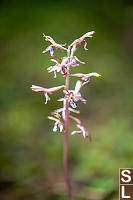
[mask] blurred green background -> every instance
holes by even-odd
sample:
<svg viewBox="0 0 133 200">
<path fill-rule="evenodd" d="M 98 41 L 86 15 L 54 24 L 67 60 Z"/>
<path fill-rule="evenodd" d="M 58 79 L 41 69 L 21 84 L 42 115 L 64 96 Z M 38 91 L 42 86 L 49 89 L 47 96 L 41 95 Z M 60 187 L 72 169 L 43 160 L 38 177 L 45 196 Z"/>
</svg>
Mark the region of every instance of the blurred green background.
<svg viewBox="0 0 133 200">
<path fill-rule="evenodd" d="M 55 80 L 52 74 L 48 74 L 46 69 L 51 65 L 49 52 L 44 55 L 41 53 L 48 45 L 42 36 L 43 33 L 51 36 L 59 43 L 65 43 L 69 44 L 75 39 L 87 32 L 93 30 L 96 32 L 93 38 L 88 41 L 88 51 L 84 51 L 82 44 L 76 52 L 79 59 L 86 61 L 86 65 L 82 65 L 72 69 L 72 72 L 81 73 L 97 72 L 102 74 L 102 78 L 97 79 L 93 78 L 90 84 L 86 86 L 80 93 L 89 100 L 86 105 L 79 104 L 81 111 L 80 118 L 86 127 L 92 135 L 92 142 L 85 140 L 79 135 L 69 136 L 69 165 L 75 199 L 79 200 L 83 199 L 100 200 L 118 200 L 118 169 L 123 167 L 133 167 L 133 77 L 133 2 L 129 0 L 106 1 L 108 0 L 64 1 L 55 0 L 47 1 L 30 1 L 2 0 L 0 4 L 0 92 L 0 173 L 0 200 L 33 200 L 56 199 L 63 200 L 67 199 L 63 173 L 62 151 L 63 147 L 63 134 L 52 132 L 53 122 L 48 120 L 47 117 L 52 110 L 61 107 L 61 103 L 56 101 L 58 97 L 62 96 L 61 92 L 51 96 L 52 101 L 45 105 L 43 94 L 32 92 L 30 88 L 32 84 L 48 87 L 52 87 L 58 85 L 63 84 L 64 80 L 59 74 Z M 73 90 L 76 79 L 74 77 L 70 84 Z M 73 130 L 75 126 L 72 121 L 70 130 Z M 62 54 L 57 49 L 57 54 L 61 56 Z"/>
</svg>

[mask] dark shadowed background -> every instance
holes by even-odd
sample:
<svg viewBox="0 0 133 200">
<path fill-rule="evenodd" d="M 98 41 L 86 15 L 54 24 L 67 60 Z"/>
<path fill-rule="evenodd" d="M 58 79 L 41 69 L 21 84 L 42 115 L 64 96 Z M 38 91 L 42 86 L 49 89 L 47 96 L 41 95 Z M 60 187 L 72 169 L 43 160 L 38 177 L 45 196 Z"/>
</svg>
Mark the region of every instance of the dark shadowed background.
<svg viewBox="0 0 133 200">
<path fill-rule="evenodd" d="M 64 84 L 64 80 L 59 74 L 55 80 L 52 74 L 48 74 L 46 69 L 51 65 L 49 53 L 43 55 L 41 52 L 48 46 L 41 34 L 51 35 L 58 43 L 65 43 L 69 44 L 75 39 L 87 32 L 93 30 L 96 32 L 93 38 L 88 41 L 88 51 L 84 51 L 80 46 L 77 51 L 77 55 L 80 60 L 86 61 L 86 65 L 82 65 L 72 69 L 72 72 L 81 73 L 97 72 L 103 75 L 100 79 L 93 78 L 90 84 L 83 88 L 82 95 L 89 100 L 86 105 L 79 104 L 81 111 L 80 119 L 84 122 L 84 124 L 92 135 L 92 140 L 91 144 L 87 138 L 85 141 L 81 135 L 69 136 L 69 165 L 75 199 L 80 200 L 86 199 L 97 200 L 118 200 L 118 169 L 121 167 L 133 167 L 133 2 L 129 0 L 107 1 L 108 0 L 68 1 L 25 1 L 7 1 L 2 0 L 0 4 L 0 107 L 0 200 L 43 200 L 45 199 L 66 200 L 66 191 L 64 182 L 63 171 L 62 153 L 63 145 L 63 133 L 52 133 L 53 122 L 48 120 L 47 117 L 51 111 L 61 106 L 61 103 L 56 101 L 58 97 L 62 96 L 61 92 L 51 96 L 52 101 L 45 105 L 43 94 L 32 92 L 30 88 L 32 84 L 48 87 Z M 73 90 L 77 78 L 73 78 L 70 84 Z M 72 121 L 70 128 L 72 131 L 75 126 Z"/>
</svg>

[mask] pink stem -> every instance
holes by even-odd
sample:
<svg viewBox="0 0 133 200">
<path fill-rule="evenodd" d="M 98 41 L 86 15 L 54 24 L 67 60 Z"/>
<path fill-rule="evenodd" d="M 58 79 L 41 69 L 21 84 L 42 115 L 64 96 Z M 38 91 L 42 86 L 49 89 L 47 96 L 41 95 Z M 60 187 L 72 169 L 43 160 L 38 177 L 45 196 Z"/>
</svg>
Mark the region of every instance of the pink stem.
<svg viewBox="0 0 133 200">
<path fill-rule="evenodd" d="M 68 107 L 69 109 L 69 104 L 68 99 L 66 99 L 65 112 L 65 124 L 64 139 L 64 156 L 63 154 L 64 162 L 64 169 L 65 179 L 67 187 L 68 196 L 69 200 L 72 200 L 72 196 L 71 185 L 69 174 L 68 161 L 68 142 L 69 126 L 69 112 Z M 69 65 L 67 69 L 68 74 L 66 75 L 66 79 L 65 90 L 68 91 L 69 87 Z M 68 58 L 70 55 L 70 50 L 68 47 Z"/>
</svg>

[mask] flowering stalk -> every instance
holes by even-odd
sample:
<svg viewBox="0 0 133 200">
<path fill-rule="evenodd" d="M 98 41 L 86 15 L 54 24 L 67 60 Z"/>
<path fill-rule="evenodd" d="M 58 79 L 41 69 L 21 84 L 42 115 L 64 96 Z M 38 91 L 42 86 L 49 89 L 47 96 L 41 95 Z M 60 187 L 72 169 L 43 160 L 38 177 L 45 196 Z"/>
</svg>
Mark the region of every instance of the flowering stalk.
<svg viewBox="0 0 133 200">
<path fill-rule="evenodd" d="M 69 174 L 68 161 L 68 142 L 69 126 L 69 102 L 66 95 L 65 94 L 66 98 L 65 96 L 66 99 L 65 104 L 65 124 L 64 139 L 64 152 L 63 156 L 64 160 L 64 173 L 67 186 L 68 194 L 69 199 L 72 200 L 72 196 L 71 185 Z M 69 89 L 69 64 L 67 67 L 66 82 L 65 87 L 65 91 L 68 91 Z M 68 57 L 68 62 L 70 62 L 70 48 L 68 47 L 67 55 Z"/>
<path fill-rule="evenodd" d="M 76 124 L 77 130 L 72 131 L 71 135 L 80 134 L 85 138 L 90 136 L 89 132 L 87 130 L 83 125 L 81 121 L 76 117 L 71 114 L 73 113 L 78 114 L 81 112 L 78 110 L 76 110 L 77 106 L 77 102 L 80 101 L 85 104 L 86 104 L 87 100 L 81 95 L 80 90 L 83 86 L 89 83 L 92 76 L 98 77 L 102 76 L 96 72 L 92 72 L 87 74 L 79 73 L 75 74 L 71 74 L 70 71 L 71 67 L 74 67 L 79 66 L 79 62 L 81 64 L 85 64 L 85 62 L 79 60 L 75 55 L 76 50 L 78 45 L 79 45 L 83 42 L 85 42 L 84 47 L 85 50 L 89 50 L 87 48 L 87 43 L 86 38 L 91 38 L 94 33 L 94 31 L 90 31 L 92 32 L 88 32 L 79 38 L 75 40 L 67 47 L 63 47 L 67 45 L 65 44 L 59 44 L 54 41 L 50 36 L 43 35 L 46 41 L 50 42 L 50 44 L 42 53 L 50 52 L 50 55 L 55 58 L 50 60 L 56 64 L 53 66 L 48 67 L 47 69 L 49 73 L 54 72 L 54 78 L 56 78 L 57 74 L 58 73 L 59 73 L 64 77 L 65 81 L 65 85 L 58 86 L 50 88 L 46 88 L 34 85 L 32 85 L 31 89 L 36 92 L 42 92 L 44 95 L 46 99 L 45 103 L 46 105 L 49 99 L 50 101 L 50 97 L 47 95 L 63 88 L 65 89 L 63 91 L 65 96 L 57 100 L 60 102 L 63 102 L 63 107 L 56 110 L 51 113 L 52 116 L 48 116 L 49 119 L 55 121 L 54 124 L 53 131 L 55 132 L 59 129 L 61 133 L 64 129 L 64 151 L 63 155 L 64 161 L 64 169 L 65 179 L 67 187 L 68 195 L 69 200 L 72 200 L 72 196 L 71 185 L 69 176 L 68 163 L 68 146 L 69 124 L 69 119 L 75 120 Z M 69 83 L 70 77 L 74 77 L 82 78 L 76 82 L 75 89 L 70 91 L 69 87 Z M 55 55 L 54 54 L 54 48 L 56 49 L 60 49 L 66 52 L 68 53 L 65 57 L 59 58 Z"/>
</svg>

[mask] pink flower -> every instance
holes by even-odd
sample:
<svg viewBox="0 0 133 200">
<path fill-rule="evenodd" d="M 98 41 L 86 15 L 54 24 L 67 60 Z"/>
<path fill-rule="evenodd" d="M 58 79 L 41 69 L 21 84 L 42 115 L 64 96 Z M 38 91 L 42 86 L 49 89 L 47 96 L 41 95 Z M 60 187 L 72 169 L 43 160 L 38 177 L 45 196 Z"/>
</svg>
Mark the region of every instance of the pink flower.
<svg viewBox="0 0 133 200">
<path fill-rule="evenodd" d="M 81 101 L 82 103 L 86 104 L 86 102 L 87 100 L 81 96 L 81 93 L 79 92 L 82 86 L 83 85 L 81 81 L 77 81 L 75 87 L 75 88 L 76 89 L 72 90 L 65 91 L 66 95 L 64 98 L 61 98 L 57 100 L 60 101 L 65 101 L 65 99 L 68 99 L 71 107 L 74 108 L 78 107 L 77 106 L 75 102 Z"/>
<path fill-rule="evenodd" d="M 55 115 L 59 113 L 62 113 L 62 117 L 64 121 L 65 119 L 65 100 L 63 103 L 64 106 L 62 107 L 64 108 L 60 108 L 52 112 L 51 111 L 51 115 Z M 81 113 L 80 112 L 79 110 L 76 110 L 70 107 L 68 108 L 69 112 L 69 116 L 72 120 L 72 116 L 70 114 L 71 112 L 77 114 Z M 76 120 L 75 121 L 78 123 Z M 73 120 L 74 120 L 74 119 L 73 118 Z"/>
<path fill-rule="evenodd" d="M 82 64 L 84 64 L 86 63 L 81 61 L 75 56 L 74 56 L 76 49 L 76 44 L 74 44 L 71 50 L 70 61 L 70 65 L 73 66 L 79 66 L 78 62 Z"/>
<path fill-rule="evenodd" d="M 61 120 L 61 117 L 60 116 L 56 116 L 57 118 L 50 116 L 48 116 L 48 119 L 55 121 L 53 129 L 53 132 L 56 132 L 59 126 L 60 132 L 62 132 L 64 124 L 63 126 L 63 124 Z"/>
<path fill-rule="evenodd" d="M 45 53 L 49 51 L 51 56 L 53 56 L 53 52 L 54 53 L 52 46 L 54 45 L 51 45 L 47 47 L 42 53 Z"/>
<path fill-rule="evenodd" d="M 33 85 L 32 85 L 31 89 L 36 92 L 43 92 L 45 96 L 46 99 L 45 104 L 47 104 L 47 101 L 51 99 L 50 98 L 47 93 L 51 93 L 59 90 L 64 87 L 66 86 L 62 85 L 60 86 L 49 88 L 44 88 L 39 86 Z"/>
<path fill-rule="evenodd" d="M 93 73 L 83 74 L 82 73 L 72 74 L 68 75 L 71 76 L 80 77 L 82 81 L 83 80 L 84 81 L 89 81 L 87 80 L 91 78 L 89 77 L 96 76 L 94 77 L 99 77 L 102 75 L 95 72 L 91 72 Z"/>
<path fill-rule="evenodd" d="M 80 101 L 85 104 L 86 104 L 86 99 L 82 97 L 80 92 L 79 92 L 82 86 L 82 82 L 81 81 L 77 81 L 75 86 L 75 90 L 71 90 L 67 91 L 70 93 L 68 93 L 70 105 L 74 108 L 75 108 L 78 106 L 74 103 Z"/>
<path fill-rule="evenodd" d="M 58 62 L 53 66 L 51 66 L 47 68 L 48 72 L 49 73 L 54 72 L 54 78 L 56 78 L 56 72 L 60 72 L 61 70 L 60 63 Z"/>
<path fill-rule="evenodd" d="M 87 50 L 89 50 L 85 47 L 87 47 L 87 43 L 85 39 L 87 37 L 92 37 L 92 35 L 96 32 L 92 31 L 89 31 L 91 32 L 88 32 L 79 38 L 74 41 L 70 46 L 77 45 L 78 45 L 82 42 L 85 41 L 84 49 Z M 76 48 L 76 47 L 77 46 L 73 47 Z"/>
<path fill-rule="evenodd" d="M 88 138 L 89 134 L 86 128 L 79 124 L 77 124 L 77 127 L 81 130 L 76 130 L 72 131 L 71 135 L 78 134 L 82 134 L 85 139 L 87 136 Z"/>
<path fill-rule="evenodd" d="M 51 59 L 51 61 L 57 63 L 53 66 L 51 66 L 48 68 L 47 69 L 49 73 L 52 72 L 54 72 L 54 78 L 56 78 L 56 72 L 59 73 L 59 72 L 63 75 L 67 74 L 67 69 L 66 68 L 68 60 L 68 57 L 63 57 L 62 60 L 62 62 L 60 63 L 57 61 L 53 59 Z"/>
<path fill-rule="evenodd" d="M 81 61 L 75 56 L 73 58 L 70 58 L 70 63 L 67 64 L 71 65 L 72 67 L 79 66 L 79 63 L 81 63 L 81 64 L 85 64 L 85 62 Z M 79 63 L 78 62 L 79 62 Z"/>
<path fill-rule="evenodd" d="M 50 42 L 52 45 L 53 46 L 56 48 L 58 48 L 62 50 L 67 50 L 67 48 L 63 47 L 67 45 L 66 44 L 62 44 L 62 45 L 55 42 L 52 37 L 48 36 L 47 37 L 44 33 L 43 36 L 44 38 L 45 36 L 45 40 Z M 50 44 L 50 46 L 51 46 L 51 45 Z"/>
<path fill-rule="evenodd" d="M 78 62 L 82 64 L 84 64 L 86 63 L 80 60 L 75 56 L 72 58 L 74 59 Z"/>
</svg>

